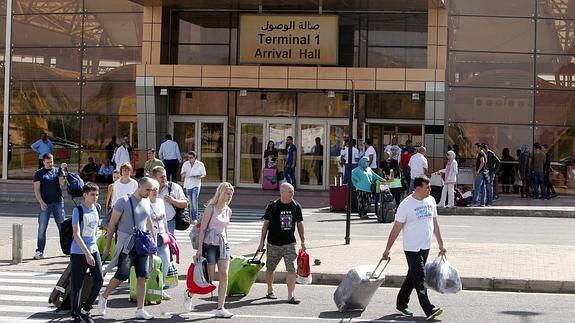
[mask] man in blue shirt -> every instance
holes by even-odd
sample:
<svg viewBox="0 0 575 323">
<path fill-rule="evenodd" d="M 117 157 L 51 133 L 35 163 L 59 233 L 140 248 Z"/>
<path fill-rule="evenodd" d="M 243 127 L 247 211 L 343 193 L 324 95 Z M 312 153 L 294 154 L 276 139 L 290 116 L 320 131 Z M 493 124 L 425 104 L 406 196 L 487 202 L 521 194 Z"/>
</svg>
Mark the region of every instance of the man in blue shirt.
<svg viewBox="0 0 575 323">
<path fill-rule="evenodd" d="M 166 141 L 161 144 L 160 146 L 158 155 L 164 164 L 168 181 L 177 182 L 177 172 L 181 159 L 181 154 L 178 143 L 172 140 L 172 136 L 168 133 L 166 136 Z"/>
<path fill-rule="evenodd" d="M 296 186 L 295 173 L 296 162 L 297 152 L 297 147 L 293 143 L 293 136 L 286 136 L 286 144 L 287 158 L 284 167 L 284 176 L 287 182 L 291 184 L 295 187 Z"/>
<path fill-rule="evenodd" d="M 33 183 L 35 198 L 39 202 L 41 210 L 38 216 L 38 228 L 37 247 L 36 252 L 33 258 L 36 260 L 43 258 L 44 250 L 46 242 L 46 232 L 51 212 L 60 231 L 60 224 L 64 221 L 64 205 L 61 187 L 65 186 L 65 179 L 62 170 L 67 167 L 67 163 L 62 163 L 59 169 L 54 167 L 54 161 L 51 153 L 46 153 L 43 157 L 43 162 L 44 166 L 35 172 Z"/>
<path fill-rule="evenodd" d="M 40 139 L 35 142 L 31 145 L 31 149 L 35 152 L 39 154 L 38 161 L 38 169 L 40 169 L 44 167 L 43 158 L 45 154 L 50 153 L 51 153 L 54 147 L 54 145 L 51 140 L 50 141 L 47 137 L 47 133 L 43 132 Z"/>
</svg>

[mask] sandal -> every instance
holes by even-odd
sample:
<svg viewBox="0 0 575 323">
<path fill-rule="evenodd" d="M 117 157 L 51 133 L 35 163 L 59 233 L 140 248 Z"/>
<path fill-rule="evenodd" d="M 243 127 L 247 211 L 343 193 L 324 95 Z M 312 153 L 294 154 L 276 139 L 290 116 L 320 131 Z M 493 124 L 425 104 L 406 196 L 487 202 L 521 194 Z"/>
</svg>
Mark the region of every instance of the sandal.
<svg viewBox="0 0 575 323">
<path fill-rule="evenodd" d="M 287 303 L 292 304 L 300 304 L 301 301 L 297 299 L 294 298 L 296 297 L 293 297 L 287 301 L 289 302 Z"/>
<path fill-rule="evenodd" d="M 266 297 L 268 299 L 275 299 L 273 300 L 277 299 L 277 296 L 273 293 L 275 292 L 271 292 L 267 294 Z"/>
</svg>

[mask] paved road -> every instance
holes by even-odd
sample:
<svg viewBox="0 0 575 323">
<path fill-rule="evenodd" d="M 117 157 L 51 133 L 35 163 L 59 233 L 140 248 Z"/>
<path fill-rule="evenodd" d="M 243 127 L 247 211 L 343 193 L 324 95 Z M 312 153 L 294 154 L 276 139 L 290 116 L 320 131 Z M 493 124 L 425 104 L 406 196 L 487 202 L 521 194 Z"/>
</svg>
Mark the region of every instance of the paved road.
<svg viewBox="0 0 575 323">
<path fill-rule="evenodd" d="M 394 314 L 394 302 L 398 289 L 380 288 L 365 312 L 338 313 L 331 298 L 336 287 L 319 285 L 297 286 L 296 296 L 303 301 L 300 305 L 285 304 L 286 290 L 282 284 L 275 287 L 279 300 L 271 301 L 264 298 L 265 286 L 261 284 L 255 284 L 248 296 L 241 298 L 229 298 L 226 307 L 237 315 L 229 321 L 238 322 L 322 322 L 415 322 L 424 321 L 423 314 L 417 303 L 417 298 L 413 294 L 411 308 L 416 316 L 407 320 Z M 474 292 L 464 291 L 456 295 L 441 295 L 430 291 L 430 297 L 434 304 L 445 308 L 445 313 L 439 318 L 445 322 L 573 322 L 572 318 L 575 314 L 575 309 L 572 305 L 575 301 L 575 295 L 506 293 L 498 292 Z M 44 322 L 66 320 L 67 314 L 55 314 L 54 309 L 48 306 L 47 300 L 52 287 L 58 275 L 51 275 L 20 272 L 0 272 L 0 322 Z M 145 308 L 157 319 L 153 321 L 176 322 L 198 322 L 212 318 L 216 299 L 211 300 L 209 295 L 194 298 L 194 311 L 187 313 L 182 310 L 183 294 L 185 282 L 180 281 L 179 287 L 168 291 L 174 298 L 157 305 L 150 305 Z M 125 284 L 110 298 L 107 319 L 97 321 L 110 321 L 133 322 L 134 303 L 128 302 L 128 290 Z"/>
</svg>

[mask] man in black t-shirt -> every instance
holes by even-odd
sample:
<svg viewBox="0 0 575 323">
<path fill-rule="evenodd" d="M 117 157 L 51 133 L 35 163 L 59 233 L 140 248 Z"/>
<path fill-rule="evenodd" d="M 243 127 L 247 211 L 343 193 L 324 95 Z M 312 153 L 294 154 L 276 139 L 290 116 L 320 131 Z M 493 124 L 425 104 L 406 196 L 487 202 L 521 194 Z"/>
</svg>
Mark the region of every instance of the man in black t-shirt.
<svg viewBox="0 0 575 323">
<path fill-rule="evenodd" d="M 286 278 L 288 290 L 288 303 L 293 304 L 299 304 L 301 301 L 294 297 L 294 292 L 296 280 L 296 262 L 297 256 L 295 230 L 297 228 L 301 243 L 301 249 L 306 250 L 305 244 L 303 218 L 301 206 L 293 199 L 294 193 L 294 188 L 290 183 L 285 183 L 280 186 L 280 199 L 269 204 L 264 215 L 264 223 L 262 227 L 260 243 L 258 250 L 263 250 L 267 235 L 267 254 L 266 269 L 267 299 L 277 299 L 273 289 L 274 273 L 279 262 L 283 257 L 286 268 L 287 274 Z"/>
<path fill-rule="evenodd" d="M 479 143 L 475 143 L 475 149 L 477 154 L 476 159 L 475 172 L 474 170 L 475 177 L 473 193 L 472 202 L 473 200 L 473 206 L 485 206 L 486 189 L 486 185 L 488 181 L 487 156 L 485 152 L 485 146 Z"/>
</svg>

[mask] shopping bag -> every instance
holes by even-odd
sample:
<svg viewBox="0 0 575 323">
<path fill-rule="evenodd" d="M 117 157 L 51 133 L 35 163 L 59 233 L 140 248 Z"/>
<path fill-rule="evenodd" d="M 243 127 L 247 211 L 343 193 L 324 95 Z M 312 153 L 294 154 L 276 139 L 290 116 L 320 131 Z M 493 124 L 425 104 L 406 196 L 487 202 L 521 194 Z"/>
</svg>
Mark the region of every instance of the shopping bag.
<svg viewBox="0 0 575 323">
<path fill-rule="evenodd" d="M 456 293 L 462 290 L 462 285 L 461 280 L 457 270 L 447 262 L 447 258 L 443 255 L 443 256 L 438 257 L 432 262 L 426 264 L 424 269 L 425 271 L 425 283 L 426 287 L 443 294 L 448 293 Z"/>
<path fill-rule="evenodd" d="M 169 288 L 173 288 L 178 286 L 178 273 L 176 265 L 174 263 L 170 263 L 167 274 L 165 284 Z"/>
<path fill-rule="evenodd" d="M 298 253 L 297 262 L 297 271 L 296 282 L 300 284 L 312 284 L 312 276 L 310 266 L 310 259 L 309 255 L 306 250 L 300 249 Z"/>
</svg>

